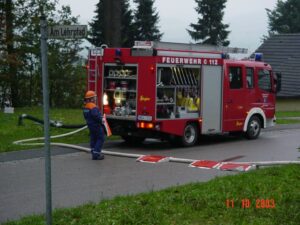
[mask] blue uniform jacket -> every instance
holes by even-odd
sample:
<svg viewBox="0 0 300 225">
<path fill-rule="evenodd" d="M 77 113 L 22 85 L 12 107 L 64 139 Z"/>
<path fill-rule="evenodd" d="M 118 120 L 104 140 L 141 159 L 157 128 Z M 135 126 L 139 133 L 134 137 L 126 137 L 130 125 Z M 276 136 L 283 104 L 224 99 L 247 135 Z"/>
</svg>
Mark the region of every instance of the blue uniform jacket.
<svg viewBox="0 0 300 225">
<path fill-rule="evenodd" d="M 90 102 L 86 104 L 83 110 L 84 117 L 90 130 L 94 131 L 98 131 L 102 130 L 102 117 L 101 113 L 98 108 L 94 103 Z"/>
</svg>

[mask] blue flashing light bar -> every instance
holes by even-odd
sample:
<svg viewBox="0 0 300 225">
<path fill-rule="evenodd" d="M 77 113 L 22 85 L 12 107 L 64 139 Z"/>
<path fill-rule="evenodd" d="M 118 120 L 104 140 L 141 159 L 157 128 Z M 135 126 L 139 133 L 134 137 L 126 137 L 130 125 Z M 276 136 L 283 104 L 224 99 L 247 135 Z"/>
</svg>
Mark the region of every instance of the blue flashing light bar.
<svg viewBox="0 0 300 225">
<path fill-rule="evenodd" d="M 263 55 L 263 53 L 255 53 L 255 58 L 254 56 L 255 61 L 262 61 Z"/>
<path fill-rule="evenodd" d="M 119 48 L 115 50 L 115 55 L 116 57 L 120 57 L 122 55 L 121 48 L 120 50 Z"/>
<path fill-rule="evenodd" d="M 222 53 L 221 55 L 222 59 L 229 59 L 230 58 L 229 54 L 225 53 Z"/>
</svg>

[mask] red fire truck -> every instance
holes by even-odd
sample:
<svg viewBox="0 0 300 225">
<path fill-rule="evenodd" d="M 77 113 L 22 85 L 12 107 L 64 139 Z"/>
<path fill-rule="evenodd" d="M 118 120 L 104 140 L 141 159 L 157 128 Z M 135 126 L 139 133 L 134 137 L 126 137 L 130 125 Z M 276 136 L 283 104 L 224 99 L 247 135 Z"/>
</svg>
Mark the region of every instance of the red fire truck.
<svg viewBox="0 0 300 225">
<path fill-rule="evenodd" d="M 125 141 L 140 142 L 147 138 L 157 138 L 178 141 L 185 146 L 193 146 L 198 140 L 200 135 L 241 132 L 245 134 L 247 138 L 254 139 L 258 137 L 262 128 L 273 126 L 275 121 L 275 103 L 276 81 L 270 65 L 257 60 L 233 60 L 228 58 L 226 53 L 240 51 L 239 49 L 231 48 L 162 42 L 137 41 L 133 48 L 110 48 L 103 46 L 89 51 L 87 89 L 96 91 L 98 98 L 98 107 L 105 113 L 113 134 L 120 135 Z"/>
</svg>

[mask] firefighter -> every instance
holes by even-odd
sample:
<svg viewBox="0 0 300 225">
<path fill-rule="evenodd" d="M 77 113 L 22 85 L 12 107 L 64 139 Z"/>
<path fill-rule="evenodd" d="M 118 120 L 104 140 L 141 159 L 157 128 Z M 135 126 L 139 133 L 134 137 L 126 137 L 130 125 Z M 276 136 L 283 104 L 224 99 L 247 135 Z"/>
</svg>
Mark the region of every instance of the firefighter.
<svg viewBox="0 0 300 225">
<path fill-rule="evenodd" d="M 96 103 L 97 96 L 95 92 L 93 91 L 87 91 L 84 98 L 85 105 L 83 110 L 83 114 L 89 129 L 90 133 L 90 143 L 92 158 L 92 160 L 100 160 L 104 159 L 104 156 L 102 152 L 101 154 L 103 143 L 104 145 L 104 140 L 103 119 L 101 113 L 95 103 Z"/>
</svg>

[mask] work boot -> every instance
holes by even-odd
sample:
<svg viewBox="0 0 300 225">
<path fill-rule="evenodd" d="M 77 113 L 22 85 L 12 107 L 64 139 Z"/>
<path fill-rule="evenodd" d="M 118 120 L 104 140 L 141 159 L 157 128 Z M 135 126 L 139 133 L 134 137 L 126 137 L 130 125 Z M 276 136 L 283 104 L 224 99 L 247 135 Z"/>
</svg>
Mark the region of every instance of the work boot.
<svg viewBox="0 0 300 225">
<path fill-rule="evenodd" d="M 93 154 L 92 156 L 92 160 L 103 160 L 104 158 L 104 154 L 100 153 L 101 154 L 97 153 L 99 154 Z"/>
</svg>

